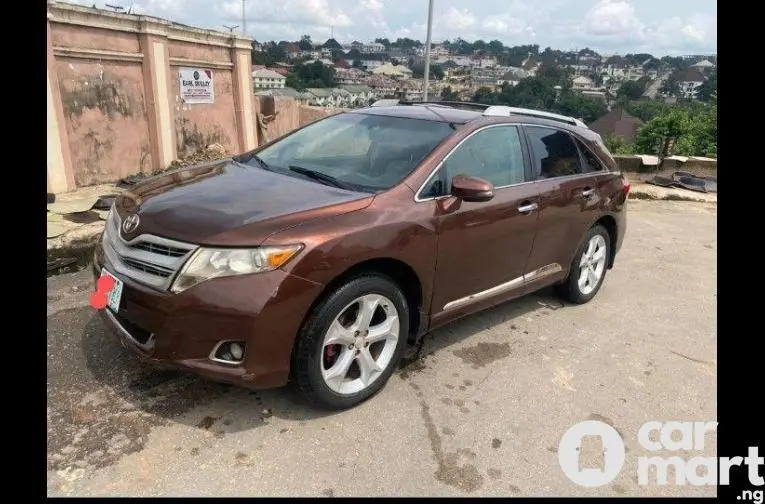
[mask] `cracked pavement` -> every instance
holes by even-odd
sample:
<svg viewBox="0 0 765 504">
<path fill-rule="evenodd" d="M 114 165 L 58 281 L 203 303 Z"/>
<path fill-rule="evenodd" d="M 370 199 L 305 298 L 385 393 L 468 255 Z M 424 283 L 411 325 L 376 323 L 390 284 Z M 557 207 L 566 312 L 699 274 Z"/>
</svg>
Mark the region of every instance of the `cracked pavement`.
<svg viewBox="0 0 765 504">
<path fill-rule="evenodd" d="M 522 298 L 446 326 L 427 336 L 378 395 L 353 410 L 333 414 L 309 409 L 290 388 L 254 392 L 142 365 L 106 330 L 87 303 L 92 286 L 89 271 L 48 278 L 48 496 L 694 496 L 715 496 L 715 487 L 637 485 L 637 455 L 647 455 L 636 440 L 638 428 L 648 420 L 710 421 L 716 419 L 716 204 L 661 201 L 630 201 L 626 241 L 597 298 L 585 306 L 565 306 L 547 290 Z M 579 488 L 561 473 L 556 454 L 561 435 L 571 426 L 589 418 L 609 423 L 626 439 L 626 464 L 614 482 L 596 489 Z M 716 443 L 710 438 L 703 455 L 714 456 Z"/>
</svg>

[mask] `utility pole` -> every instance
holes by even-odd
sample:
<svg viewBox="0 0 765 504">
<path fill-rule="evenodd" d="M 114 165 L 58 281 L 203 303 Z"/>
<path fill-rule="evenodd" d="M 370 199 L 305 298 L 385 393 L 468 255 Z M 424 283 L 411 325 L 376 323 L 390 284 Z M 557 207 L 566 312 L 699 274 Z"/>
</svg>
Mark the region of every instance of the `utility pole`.
<svg viewBox="0 0 765 504">
<path fill-rule="evenodd" d="M 423 101 L 427 101 L 428 99 L 429 76 L 430 64 L 431 36 L 432 30 L 432 24 L 433 4 L 434 0 L 429 0 L 428 10 L 427 27 L 426 41 L 425 56 L 424 79 Z"/>
<path fill-rule="evenodd" d="M 230 33 L 233 33 L 233 30 L 239 27 L 239 25 L 227 26 L 229 25 L 222 25 L 222 26 L 230 31 Z"/>
<path fill-rule="evenodd" d="M 246 21 L 245 8 L 246 0 L 242 0 L 242 33 L 245 37 L 247 33 L 246 28 Z"/>
</svg>

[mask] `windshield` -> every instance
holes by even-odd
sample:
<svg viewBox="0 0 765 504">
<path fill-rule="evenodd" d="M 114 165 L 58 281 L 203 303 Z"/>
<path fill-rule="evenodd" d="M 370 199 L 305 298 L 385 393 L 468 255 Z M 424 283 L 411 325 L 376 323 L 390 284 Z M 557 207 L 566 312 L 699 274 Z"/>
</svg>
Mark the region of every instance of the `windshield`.
<svg viewBox="0 0 765 504">
<path fill-rule="evenodd" d="M 289 175 L 305 177 L 309 171 L 316 172 L 310 179 L 320 183 L 331 183 L 334 178 L 335 185 L 371 192 L 376 192 L 388 189 L 399 183 L 414 170 L 421 160 L 425 157 L 444 139 L 454 131 L 448 123 L 414 119 L 354 113 L 346 113 L 327 118 L 310 125 L 269 146 L 257 153 L 258 159 L 250 159 L 247 163 L 254 166 L 266 167 Z"/>
</svg>

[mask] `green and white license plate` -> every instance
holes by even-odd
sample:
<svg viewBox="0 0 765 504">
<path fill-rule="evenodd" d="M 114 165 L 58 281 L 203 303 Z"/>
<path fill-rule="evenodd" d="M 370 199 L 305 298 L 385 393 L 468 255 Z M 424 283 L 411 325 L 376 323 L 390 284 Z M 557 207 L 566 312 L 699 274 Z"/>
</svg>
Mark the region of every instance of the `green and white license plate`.
<svg viewBox="0 0 765 504">
<path fill-rule="evenodd" d="M 114 313 L 118 313 L 123 289 L 123 282 L 110 273 L 105 269 L 102 268 L 101 275 L 102 277 L 106 276 L 112 278 L 114 281 L 114 286 L 107 296 L 108 303 L 107 304 L 108 308 Z"/>
</svg>

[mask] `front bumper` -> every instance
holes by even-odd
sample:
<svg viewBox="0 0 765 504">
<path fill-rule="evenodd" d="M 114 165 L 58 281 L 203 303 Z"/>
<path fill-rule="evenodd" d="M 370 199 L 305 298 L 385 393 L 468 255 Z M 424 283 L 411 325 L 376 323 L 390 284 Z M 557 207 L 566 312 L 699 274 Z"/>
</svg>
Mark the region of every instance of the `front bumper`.
<svg viewBox="0 0 765 504">
<path fill-rule="evenodd" d="M 254 388 L 270 388 L 284 385 L 288 380 L 293 342 L 308 310 L 321 291 L 321 285 L 278 270 L 266 273 L 213 279 L 199 284 L 179 294 L 153 289 L 114 272 L 100 244 L 96 248 L 93 265 L 94 282 L 100 275 L 102 267 L 123 281 L 124 285 L 119 309 L 116 315 L 107 308 L 99 311 L 103 321 L 120 339 L 123 344 L 147 360 L 168 367 L 187 370 L 212 379 Z M 212 361 L 209 356 L 217 344 L 226 340 L 240 340 L 246 343 L 244 360 L 237 365 Z"/>
</svg>

